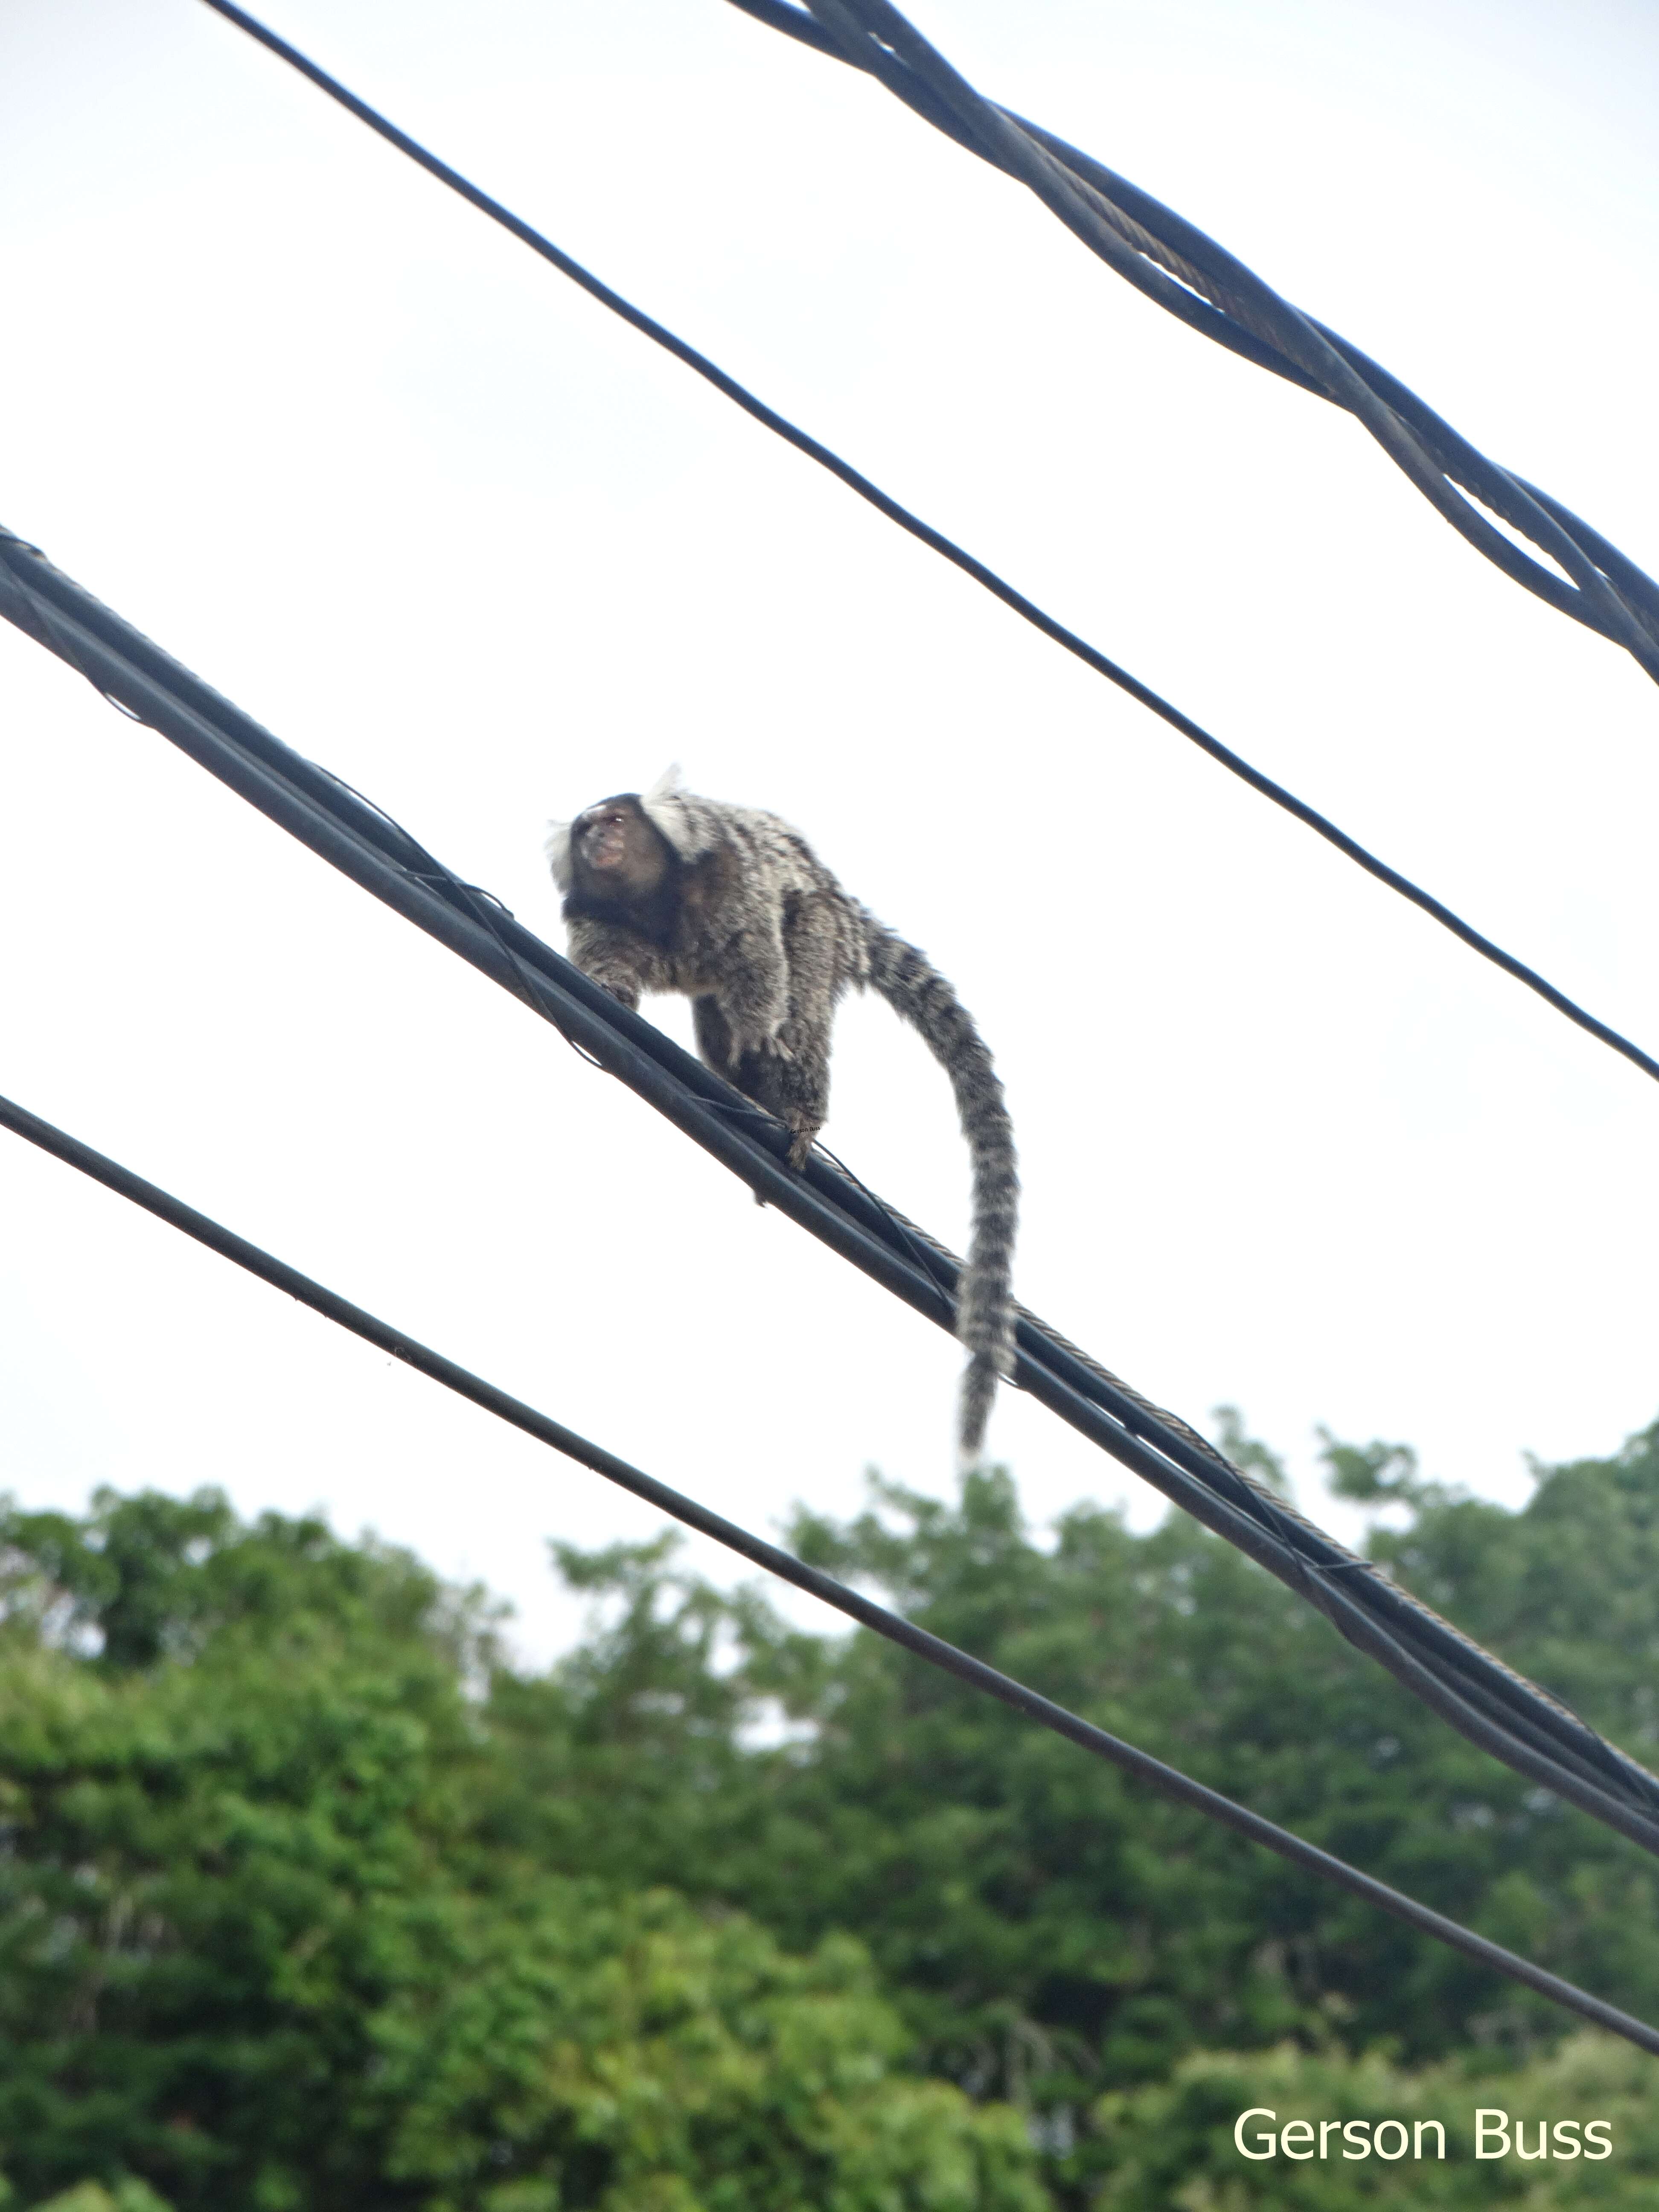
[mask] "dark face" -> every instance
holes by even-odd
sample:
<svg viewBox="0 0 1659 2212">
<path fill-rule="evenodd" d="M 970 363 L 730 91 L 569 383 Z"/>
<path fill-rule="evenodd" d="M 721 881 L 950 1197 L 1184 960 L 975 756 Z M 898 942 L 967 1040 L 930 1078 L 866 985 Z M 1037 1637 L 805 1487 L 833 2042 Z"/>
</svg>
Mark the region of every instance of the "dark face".
<svg viewBox="0 0 1659 2212">
<path fill-rule="evenodd" d="M 669 850 L 662 836 L 642 813 L 636 797 L 629 793 L 608 799 L 580 814 L 571 827 L 571 854 L 576 879 L 586 889 L 619 896 L 647 896 L 660 885 L 669 866 Z"/>
</svg>

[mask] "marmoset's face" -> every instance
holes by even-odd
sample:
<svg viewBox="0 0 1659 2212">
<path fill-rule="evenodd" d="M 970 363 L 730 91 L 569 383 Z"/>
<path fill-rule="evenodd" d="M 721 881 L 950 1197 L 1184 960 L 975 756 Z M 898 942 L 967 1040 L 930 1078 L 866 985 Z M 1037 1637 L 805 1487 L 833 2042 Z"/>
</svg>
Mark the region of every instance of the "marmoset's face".
<svg viewBox="0 0 1659 2212">
<path fill-rule="evenodd" d="M 660 882 L 667 864 L 666 847 L 661 835 L 642 813 L 636 797 L 628 794 L 607 799 L 584 811 L 572 825 L 571 848 L 576 867 L 592 884 L 640 892 L 650 891 Z"/>
</svg>

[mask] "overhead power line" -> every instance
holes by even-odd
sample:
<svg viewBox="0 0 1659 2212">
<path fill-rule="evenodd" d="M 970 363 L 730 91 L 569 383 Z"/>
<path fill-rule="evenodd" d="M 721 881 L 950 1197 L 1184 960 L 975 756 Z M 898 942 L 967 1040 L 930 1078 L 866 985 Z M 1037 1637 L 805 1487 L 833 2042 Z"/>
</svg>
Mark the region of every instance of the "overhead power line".
<svg viewBox="0 0 1659 2212">
<path fill-rule="evenodd" d="M 1312 830 L 1348 859 L 1653 1079 L 1659 1080 L 1659 1060 L 1579 1004 L 1536 970 L 1469 924 L 1437 897 L 1374 854 L 1317 810 L 1260 770 L 933 526 L 908 509 L 834 452 L 775 410 L 692 346 L 611 289 L 547 238 L 426 149 L 289 43 L 229 0 L 203 0 L 204 4 L 241 28 L 391 144 L 565 275 L 605 307 L 688 367 L 743 410 L 825 470 L 896 525 L 978 583 L 1021 618 L 1157 715 L 1232 774 Z"/>
<path fill-rule="evenodd" d="M 151 726 L 316 854 L 520 999 L 770 1203 L 935 1325 L 952 1332 L 959 1262 L 818 1152 L 799 1173 L 785 1165 L 786 1131 L 649 1023 L 625 1008 L 483 894 L 465 883 L 374 805 L 290 749 L 10 533 L 0 530 L 0 613 L 75 669 L 123 711 Z M 1659 1780 L 1548 1696 L 1226 1459 L 1192 1426 L 1158 1407 L 1029 1311 L 1018 1310 L 1016 1382 L 1051 1412 L 1292 1589 L 1474 1744 L 1653 1852 L 1659 1853 Z"/>
<path fill-rule="evenodd" d="M 0 1097 L 0 1124 L 341 1328 L 860 1625 L 1085 1749 L 1163 1795 L 1309 1871 L 1573 2013 L 1659 2056 L 1659 2030 L 1451 1920 L 1048 1699 L 1031 1688 L 877 1603 L 647 1474 L 320 1284 L 12 1101 Z"/>
<path fill-rule="evenodd" d="M 742 11 L 822 53 L 868 73 L 937 129 L 1031 191 L 1089 249 L 1148 297 L 1208 337 L 1352 414 L 1449 523 L 1499 568 L 1547 604 L 1626 648 L 1650 676 L 1659 681 L 1659 584 L 1557 501 L 1480 453 L 1411 391 L 1334 331 L 1297 310 L 1212 238 L 1090 155 L 979 94 L 888 0 L 806 0 L 808 13 L 781 0 L 731 0 Z M 1547 568 L 1497 529 L 1489 513 L 1517 531 L 1557 565 Z"/>
</svg>

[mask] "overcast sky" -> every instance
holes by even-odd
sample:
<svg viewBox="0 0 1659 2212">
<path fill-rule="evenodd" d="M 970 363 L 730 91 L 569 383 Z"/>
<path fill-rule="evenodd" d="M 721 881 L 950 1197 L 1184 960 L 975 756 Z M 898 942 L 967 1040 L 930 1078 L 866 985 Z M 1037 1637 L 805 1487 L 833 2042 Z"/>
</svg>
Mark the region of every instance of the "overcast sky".
<svg viewBox="0 0 1659 2212">
<path fill-rule="evenodd" d="M 445 193 L 195 0 L 0 0 L 1 519 L 290 743 L 357 784 L 532 927 L 559 939 L 556 899 L 539 859 L 548 816 L 639 786 L 672 757 L 696 787 L 786 815 L 856 894 L 929 951 L 975 1012 L 1005 1073 L 1022 1147 L 1024 1300 L 1163 1402 L 1201 1422 L 1219 1401 L 1289 1455 L 1304 1501 L 1320 1511 L 1315 1427 L 1411 1441 L 1428 1473 L 1507 1502 L 1527 1494 L 1524 1456 L 1604 1452 L 1658 1414 L 1659 1091 L 1188 747 Z M 1208 344 L 1105 270 L 1030 197 L 924 125 L 869 81 L 797 48 L 716 0 L 273 0 L 270 20 L 368 99 L 1273 774 L 1651 1049 L 1659 1047 L 1659 690 L 1619 650 L 1544 608 L 1459 540 L 1346 416 Z M 0 625 L 0 1088 L 283 1255 L 723 1511 L 774 1527 L 791 1499 L 852 1509 L 873 1465 L 948 1492 L 957 1354 L 742 1188 L 514 1002 L 332 872 L 9 627 Z M 919 23 L 983 91 L 1089 148 L 1382 362 L 1489 452 L 1659 568 L 1659 15 L 1645 0 L 931 0 Z M 649 1533 L 653 1516 L 9 1139 L 0 1139 L 2 1480 L 29 1504 L 78 1504 L 94 1484 L 224 1485 L 243 1510 L 324 1505 L 344 1532 L 369 1525 L 518 1606 L 532 1652 L 553 1650 L 575 1620 L 542 1546 Z M 954 1242 L 965 1230 L 967 1170 L 947 1089 L 922 1048 L 878 1001 L 842 1017 L 829 1139 L 868 1182 Z M 1037 1407 L 1008 1396 L 993 1432 L 1036 1516 L 1083 1498 L 1158 1502 Z"/>
</svg>

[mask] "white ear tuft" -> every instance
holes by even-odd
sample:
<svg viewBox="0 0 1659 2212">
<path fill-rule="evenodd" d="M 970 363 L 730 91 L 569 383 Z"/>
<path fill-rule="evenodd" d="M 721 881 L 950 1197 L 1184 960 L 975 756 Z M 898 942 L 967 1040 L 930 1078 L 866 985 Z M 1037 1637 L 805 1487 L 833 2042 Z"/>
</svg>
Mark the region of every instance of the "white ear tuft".
<svg viewBox="0 0 1659 2212">
<path fill-rule="evenodd" d="M 571 857 L 571 834 L 573 822 L 550 822 L 544 849 L 555 881 L 560 890 L 568 894 L 571 890 L 574 879 Z"/>
<path fill-rule="evenodd" d="M 649 789 L 640 795 L 641 810 L 683 860 L 695 857 L 697 848 L 697 833 L 688 810 L 678 763 L 667 768 Z"/>
</svg>

